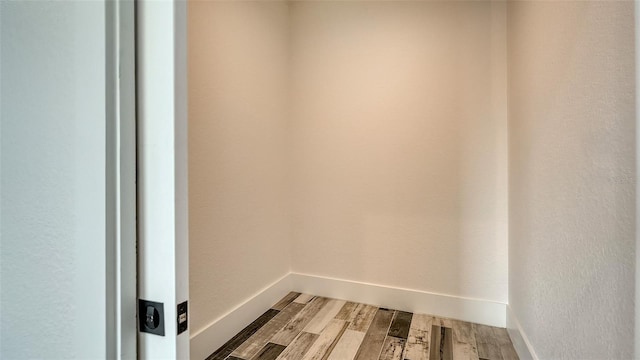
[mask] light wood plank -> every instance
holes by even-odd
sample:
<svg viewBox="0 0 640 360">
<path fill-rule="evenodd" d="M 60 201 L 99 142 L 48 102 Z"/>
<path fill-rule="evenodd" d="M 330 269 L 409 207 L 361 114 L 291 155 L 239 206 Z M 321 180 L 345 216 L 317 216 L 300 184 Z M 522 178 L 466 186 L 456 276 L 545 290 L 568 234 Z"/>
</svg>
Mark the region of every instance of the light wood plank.
<svg viewBox="0 0 640 360">
<path fill-rule="evenodd" d="M 281 329 L 297 314 L 305 307 L 305 305 L 292 302 L 257 331 L 248 339 L 237 348 L 231 355 L 245 359 L 249 359 L 256 355 L 269 341 L 273 336 L 275 334 Z"/>
<path fill-rule="evenodd" d="M 442 334 L 441 327 L 438 325 L 432 325 L 430 343 L 430 351 L 429 360 L 441 360 L 441 352 L 440 350 L 442 346 Z M 433 323 L 435 324 L 435 318 Z"/>
<path fill-rule="evenodd" d="M 366 333 L 362 332 L 351 330 L 346 330 L 339 340 L 331 353 L 328 358 L 328 360 L 353 360 L 364 338 L 365 334 Z"/>
<path fill-rule="evenodd" d="M 357 303 L 351 302 L 347 302 L 343 307 L 338 313 L 335 318 L 341 320 L 350 321 L 353 312 L 359 304 Z"/>
<path fill-rule="evenodd" d="M 384 343 L 379 359 L 380 360 L 402 360 L 402 356 L 405 344 L 405 340 L 403 339 L 391 336 L 387 336 Z"/>
<path fill-rule="evenodd" d="M 309 349 L 302 359 L 305 360 L 320 360 L 327 359 L 329 355 L 346 329 L 348 324 L 348 323 L 343 320 L 332 319 L 320 334 L 318 338 Z"/>
<path fill-rule="evenodd" d="M 502 345 L 511 344 L 511 340 L 506 329 L 505 328 L 491 327 L 491 329 L 494 335 L 494 339 L 497 345 Z"/>
<path fill-rule="evenodd" d="M 453 333 L 453 356 L 457 359 L 462 359 L 477 360 L 479 359 L 474 329 L 471 323 L 457 320 L 451 320 Z"/>
<path fill-rule="evenodd" d="M 284 351 L 285 347 L 281 345 L 271 343 L 267 343 L 251 360 L 274 360 Z"/>
<path fill-rule="evenodd" d="M 506 329 L 502 328 L 492 328 L 495 336 L 496 343 L 500 348 L 501 354 L 504 360 L 519 360 L 518 356 L 514 348 Z"/>
<path fill-rule="evenodd" d="M 432 325 L 431 332 L 430 348 L 430 352 L 429 360 L 453 360 L 453 338 L 452 329 L 447 327 L 442 327 L 438 325 Z"/>
<path fill-rule="evenodd" d="M 345 305 L 346 301 L 340 300 L 330 300 L 314 317 L 307 325 L 303 330 L 303 331 L 311 333 L 320 334 L 323 330 L 329 323 L 338 313 L 342 308 Z"/>
<path fill-rule="evenodd" d="M 279 355 L 278 360 L 298 360 L 302 359 L 309 349 L 317 339 L 319 335 L 303 332 L 298 335 L 284 351 Z"/>
<path fill-rule="evenodd" d="M 302 304 L 306 304 L 313 300 L 315 296 L 308 294 L 300 294 L 294 301 L 294 302 Z"/>
<path fill-rule="evenodd" d="M 500 347 L 502 358 L 505 360 L 519 360 L 519 358 L 512 344 L 508 344 L 510 345 L 504 345 Z"/>
<path fill-rule="evenodd" d="M 443 339 L 443 343 L 442 356 L 441 355 L 442 360 L 453 360 L 454 356 L 453 351 L 453 333 L 452 329 L 447 327 L 443 327 L 444 331 Z"/>
<path fill-rule="evenodd" d="M 324 306 L 328 303 L 330 299 L 322 297 L 317 297 L 308 304 L 277 333 L 270 341 L 277 344 L 288 346 L 298 335 Z"/>
<path fill-rule="evenodd" d="M 382 348 L 388 330 L 394 315 L 394 311 L 380 308 L 377 311 L 370 325 L 356 356 L 356 359 L 361 360 L 369 360 L 378 358 Z"/>
<path fill-rule="evenodd" d="M 429 352 L 430 333 L 433 320 L 432 316 L 420 314 L 414 314 L 411 324 L 403 358 L 407 360 L 427 360 Z"/>
<path fill-rule="evenodd" d="M 350 324 L 348 329 L 351 330 L 363 332 L 367 332 L 378 310 L 378 308 L 374 306 L 363 304 L 358 304 L 358 305 L 348 320 L 352 324 Z"/>
<path fill-rule="evenodd" d="M 473 324 L 475 332 L 476 341 L 478 352 L 479 359 L 494 360 L 502 360 L 502 357 L 500 349 L 496 341 L 494 333 L 492 328 L 488 326 L 479 324 Z"/>
<path fill-rule="evenodd" d="M 273 306 L 272 305 L 272 309 L 278 310 L 280 311 L 282 310 L 299 296 L 301 295 L 300 293 L 296 292 L 290 292 L 290 293 L 286 295 L 286 296 Z"/>
</svg>

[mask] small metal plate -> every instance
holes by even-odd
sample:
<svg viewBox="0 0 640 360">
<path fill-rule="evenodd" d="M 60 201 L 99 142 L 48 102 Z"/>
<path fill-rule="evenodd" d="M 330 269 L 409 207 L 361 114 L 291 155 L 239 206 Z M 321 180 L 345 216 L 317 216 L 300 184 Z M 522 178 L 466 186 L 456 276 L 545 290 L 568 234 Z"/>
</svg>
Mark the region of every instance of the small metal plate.
<svg viewBox="0 0 640 360">
<path fill-rule="evenodd" d="M 179 334 L 187 330 L 188 326 L 188 308 L 187 301 L 184 302 L 177 305 L 177 334 Z"/>
</svg>

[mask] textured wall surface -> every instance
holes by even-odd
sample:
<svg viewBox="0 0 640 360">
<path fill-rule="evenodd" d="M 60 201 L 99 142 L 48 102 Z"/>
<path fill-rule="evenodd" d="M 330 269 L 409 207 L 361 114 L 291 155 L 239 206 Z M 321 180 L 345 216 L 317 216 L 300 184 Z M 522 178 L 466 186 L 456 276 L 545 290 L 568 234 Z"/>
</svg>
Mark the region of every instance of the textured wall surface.
<svg viewBox="0 0 640 360">
<path fill-rule="evenodd" d="M 506 106 L 504 4 L 493 6 L 490 2 L 295 2 L 291 4 L 292 104 L 291 124 L 293 184 L 292 268 L 298 272 L 503 302 L 507 300 L 506 180 Z"/>
<path fill-rule="evenodd" d="M 509 171 L 510 178 L 509 245 L 509 304 L 540 359 L 620 359 L 633 357 L 634 282 L 634 203 L 635 199 L 634 132 L 634 24 L 633 2 L 509 2 L 508 18 L 509 80 Z"/>
<path fill-rule="evenodd" d="M 290 268 L 290 242 L 287 188 L 286 149 L 288 58 L 288 11 L 285 2 L 240 2 L 194 1 L 189 3 L 189 185 L 191 334 L 194 334 L 288 272 Z"/>
<path fill-rule="evenodd" d="M 105 86 L 105 10 L 103 1 L 85 2 L 0 2 L 0 73 L 1 161 L 0 324 L 0 359 L 28 358 L 105 358 L 105 350 Z"/>
</svg>

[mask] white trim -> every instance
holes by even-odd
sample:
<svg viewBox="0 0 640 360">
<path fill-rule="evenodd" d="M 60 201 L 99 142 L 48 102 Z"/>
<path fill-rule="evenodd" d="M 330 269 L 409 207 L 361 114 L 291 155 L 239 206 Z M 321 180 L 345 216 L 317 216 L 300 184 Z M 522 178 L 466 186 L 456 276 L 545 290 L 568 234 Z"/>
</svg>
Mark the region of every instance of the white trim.
<svg viewBox="0 0 640 360">
<path fill-rule="evenodd" d="M 189 357 L 190 329 L 178 334 L 177 317 L 177 305 L 188 300 L 189 281 L 188 244 L 188 192 L 187 145 L 186 28 L 187 24 L 186 1 L 178 0 L 159 1 L 153 0 L 140 0 L 136 3 L 136 56 L 138 173 L 138 298 L 163 303 L 165 337 L 139 331 L 138 340 L 138 359 L 157 359 L 162 358 L 185 359 Z"/>
<path fill-rule="evenodd" d="M 214 321 L 204 328 L 193 332 L 191 337 L 190 352 L 190 359 L 205 359 L 236 334 L 261 315 L 278 301 L 291 291 L 291 274 L 287 274 L 273 283 L 267 286 L 229 312 Z"/>
<path fill-rule="evenodd" d="M 232 337 L 262 314 L 290 291 L 296 291 L 310 294 L 371 304 L 378 306 L 419 313 L 429 314 L 500 327 L 506 327 L 506 304 L 497 302 L 393 287 L 325 277 L 298 273 L 289 273 L 260 291 L 226 314 L 215 320 L 202 329 L 191 332 L 191 359 L 203 359 L 210 355 Z"/>
<path fill-rule="evenodd" d="M 306 274 L 292 273 L 291 278 L 294 291 L 363 303 L 400 310 L 433 315 L 505 328 L 506 322 L 505 316 L 506 304 L 493 301 L 461 297 L 452 295 L 433 293 L 418 290 L 401 288 L 347 280 L 326 277 Z"/>
<path fill-rule="evenodd" d="M 530 342 L 513 311 L 509 305 L 507 305 L 506 314 L 507 326 L 507 330 L 518 355 L 521 360 L 537 360 L 539 359 L 534 350 Z"/>
</svg>

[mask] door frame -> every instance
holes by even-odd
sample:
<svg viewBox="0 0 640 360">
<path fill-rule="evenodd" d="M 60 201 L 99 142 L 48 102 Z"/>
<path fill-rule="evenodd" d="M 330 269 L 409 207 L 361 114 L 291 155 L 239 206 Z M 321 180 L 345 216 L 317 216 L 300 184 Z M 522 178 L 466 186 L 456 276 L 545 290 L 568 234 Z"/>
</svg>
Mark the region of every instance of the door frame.
<svg viewBox="0 0 640 360">
<path fill-rule="evenodd" d="M 105 0 L 106 70 L 106 259 L 106 359 L 122 359 L 189 358 L 189 329 L 178 334 L 177 305 L 188 300 L 189 280 L 188 276 L 187 107 L 187 15 L 187 3 L 183 0 Z M 164 304 L 164 336 L 140 332 L 137 314 L 139 298 Z"/>
<path fill-rule="evenodd" d="M 136 5 L 136 50 L 137 164 L 138 266 L 138 298 L 163 303 L 165 336 L 138 332 L 138 356 L 142 359 L 170 358 L 188 359 L 190 338 L 187 312 L 187 330 L 178 332 L 178 305 L 189 300 L 188 200 L 188 182 L 187 81 L 187 0 L 137 0 Z"/>
</svg>

